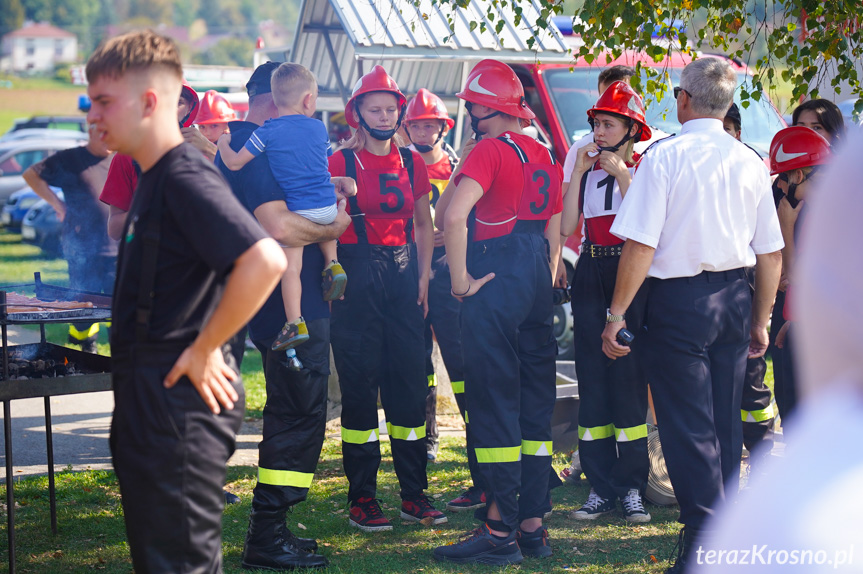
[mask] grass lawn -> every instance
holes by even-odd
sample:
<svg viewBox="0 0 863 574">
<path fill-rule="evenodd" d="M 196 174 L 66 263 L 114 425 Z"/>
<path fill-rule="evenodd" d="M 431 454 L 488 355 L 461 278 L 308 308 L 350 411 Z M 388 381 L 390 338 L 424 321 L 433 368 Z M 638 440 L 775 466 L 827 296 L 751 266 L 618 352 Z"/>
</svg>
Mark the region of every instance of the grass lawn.
<svg viewBox="0 0 863 574">
<path fill-rule="evenodd" d="M 384 511 L 394 524 L 394 531 L 367 535 L 347 526 L 346 483 L 341 466 L 340 442 L 327 439 L 307 502 L 288 515 L 288 526 L 299 535 L 317 537 L 332 566 L 325 572 L 422 572 L 426 574 L 456 572 L 490 572 L 489 567 L 437 564 L 431 557 L 433 547 L 456 541 L 462 533 L 476 525 L 469 513 L 450 514 L 448 524 L 432 528 L 403 523 L 398 517 L 399 499 L 388 442 L 381 442 L 384 450 L 378 495 L 382 498 Z M 18 571 L 44 574 L 94 571 L 129 572 L 131 565 L 126 544 L 119 493 L 113 473 L 101 471 L 61 473 L 57 474 L 58 534 L 53 536 L 50 529 L 46 478 L 42 477 L 16 482 Z M 567 517 L 587 497 L 586 480 L 576 486 L 564 486 L 552 491 L 556 509 L 548 524 L 555 554 L 547 560 L 526 559 L 520 567 L 509 567 L 506 571 L 533 572 L 638 573 L 662 571 L 677 539 L 677 508 L 647 507 L 654 519 L 649 525 L 629 525 L 618 515 L 603 517 L 586 526 Z M 227 488 L 241 497 L 243 502 L 225 511 L 223 542 L 225 573 L 242 573 L 240 562 L 256 469 L 252 467 L 229 467 Z M 458 438 L 444 438 L 438 463 L 429 466 L 430 492 L 441 507 L 468 485 L 469 478 L 463 445 Z M 556 468 L 567 463 L 562 456 L 555 457 Z M 5 549 L 0 550 L 0 562 L 5 564 L 8 559 Z M 0 528 L 0 539 L 5 540 L 5 520 Z"/>
<path fill-rule="evenodd" d="M 15 119 L 26 118 L 36 115 L 84 115 L 77 109 L 78 99 L 78 94 L 86 93 L 86 86 L 77 86 L 51 78 L 19 78 L 15 76 L 0 74 L 0 80 L 12 82 L 12 88 L 0 88 L 0 134 L 5 133 L 12 126 Z"/>
<path fill-rule="evenodd" d="M 490 572 L 489 567 L 444 565 L 433 562 L 431 551 L 436 546 L 452 542 L 476 524 L 469 514 L 449 514 L 450 523 L 434 529 L 403 523 L 398 518 L 399 499 L 388 442 L 384 441 L 382 471 L 379 477 L 379 492 L 386 514 L 394 521 L 394 531 L 375 535 L 359 532 L 347 526 L 347 483 L 342 472 L 340 441 L 327 438 L 307 503 L 299 505 L 288 517 L 289 527 L 300 535 L 317 537 L 332 566 L 325 572 L 422 572 L 426 574 L 458 572 Z M 46 476 L 16 481 L 17 553 L 19 572 L 54 573 L 103 571 L 127 573 L 131 568 L 115 474 L 106 471 L 66 472 L 57 474 L 58 533 L 55 537 L 50 530 Z M 547 560 L 528 559 L 520 566 L 505 570 L 524 572 L 642 573 L 663 571 L 677 539 L 677 508 L 647 507 L 654 520 L 648 525 L 628 525 L 619 514 L 584 525 L 567 517 L 586 500 L 589 488 L 584 480 L 579 485 L 558 487 L 553 493 L 555 511 L 548 523 L 555 555 Z M 20 243 L 20 236 L 0 231 L 0 285 L 31 283 L 33 271 L 42 271 L 44 281 L 64 285 L 68 283 L 65 261 L 41 258 L 38 249 Z M 240 559 L 257 468 L 245 466 L 228 468 L 228 489 L 242 497 L 242 504 L 227 508 L 224 515 L 224 538 L 225 572 L 241 573 Z M 437 464 L 429 465 L 430 490 L 441 508 L 469 485 L 469 477 L 462 440 L 444 437 Z M 247 351 L 242 370 L 247 392 L 247 417 L 260 418 L 266 396 L 259 353 Z M 47 340 L 65 345 L 66 325 L 48 325 Z M 6 523 L 3 519 L 0 532 L 0 564 L 7 564 Z M 109 354 L 106 329 L 100 330 L 100 353 Z M 557 453 L 553 462 L 557 470 L 568 464 L 568 458 Z M 772 365 L 768 359 L 768 384 L 772 387 Z M 0 500 L 5 502 L 5 487 L 0 485 Z M 0 516 L 6 513 L 0 502 Z"/>
</svg>

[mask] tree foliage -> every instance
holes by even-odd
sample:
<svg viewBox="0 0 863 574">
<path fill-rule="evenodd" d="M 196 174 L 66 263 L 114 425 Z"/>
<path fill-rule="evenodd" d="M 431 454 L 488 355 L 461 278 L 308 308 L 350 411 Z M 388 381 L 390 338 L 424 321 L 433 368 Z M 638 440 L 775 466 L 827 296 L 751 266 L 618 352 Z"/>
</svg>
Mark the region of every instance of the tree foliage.
<svg viewBox="0 0 863 574">
<path fill-rule="evenodd" d="M 771 91 L 782 80 L 791 84 L 794 98 L 829 96 L 820 92 L 824 87 L 839 94 L 844 83 L 859 97 L 858 112 L 863 106 L 860 76 L 863 72 L 863 12 L 859 1 L 835 0 L 786 0 L 782 2 L 763 0 L 601 0 L 580 1 L 575 4 L 561 0 L 532 0 L 540 8 L 540 17 L 534 22 L 523 22 L 538 34 L 551 25 L 552 15 L 573 16 L 573 32 L 580 35 L 585 44 L 573 50 L 573 56 L 591 62 L 599 58 L 615 59 L 626 49 L 644 52 L 659 63 L 673 51 L 722 53 L 746 63 L 754 73 L 750 87 L 741 87 L 743 104 L 748 106 L 748 99 L 759 100 L 763 91 Z M 496 9 L 510 10 L 520 22 L 523 7 L 531 0 L 495 0 L 487 15 L 494 28 L 504 25 L 495 14 Z M 438 5 L 453 10 L 459 6 L 467 6 L 471 0 L 432 0 Z M 664 89 L 662 82 L 650 82 L 646 89 Z M 659 72 L 648 68 L 643 71 L 648 78 Z M 458 19 L 450 19 L 451 27 L 457 25 Z M 767 47 L 756 54 L 755 46 Z"/>
</svg>

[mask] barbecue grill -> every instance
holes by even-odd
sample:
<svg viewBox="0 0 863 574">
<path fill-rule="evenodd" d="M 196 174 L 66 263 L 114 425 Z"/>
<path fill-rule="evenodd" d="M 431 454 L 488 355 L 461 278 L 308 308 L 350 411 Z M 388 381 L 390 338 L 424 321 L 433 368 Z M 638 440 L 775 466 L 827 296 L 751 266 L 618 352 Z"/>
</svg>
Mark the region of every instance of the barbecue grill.
<svg viewBox="0 0 863 574">
<path fill-rule="evenodd" d="M 45 334 L 45 324 L 84 321 L 110 321 L 111 298 L 101 294 L 79 291 L 43 283 L 37 271 L 33 284 L 17 285 L 13 288 L 34 289 L 38 304 L 31 305 L 16 303 L 13 312 L 7 312 L 13 305 L 7 305 L 7 287 L 0 291 L 0 328 L 2 332 L 2 369 L 0 373 L 0 399 L 3 403 L 6 474 L 7 526 L 10 574 L 15 573 L 15 542 L 14 529 L 15 515 L 12 453 L 11 400 L 39 397 L 44 398 L 49 494 L 52 531 L 56 534 L 57 526 L 50 396 L 111 390 L 110 358 L 48 343 Z M 8 346 L 7 325 L 39 325 L 41 343 Z M 50 302 L 79 302 L 92 303 L 92 307 L 73 308 Z"/>
</svg>

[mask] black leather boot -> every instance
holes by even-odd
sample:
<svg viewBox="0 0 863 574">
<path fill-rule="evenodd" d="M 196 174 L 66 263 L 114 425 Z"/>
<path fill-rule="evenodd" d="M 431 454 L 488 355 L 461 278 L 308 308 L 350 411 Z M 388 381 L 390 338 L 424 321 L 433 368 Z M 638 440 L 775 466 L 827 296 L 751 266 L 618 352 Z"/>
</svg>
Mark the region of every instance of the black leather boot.
<svg viewBox="0 0 863 574">
<path fill-rule="evenodd" d="M 263 569 L 277 571 L 286 571 L 301 568 L 319 568 L 328 566 L 328 560 L 323 556 L 301 549 L 296 541 L 303 540 L 294 536 L 285 525 L 285 512 L 252 511 L 250 516 L 250 522 L 246 537 L 242 561 L 242 566 L 247 569 Z M 309 548 L 318 547 L 315 541 L 306 539 L 303 544 Z"/>
<path fill-rule="evenodd" d="M 687 564 L 690 560 L 690 556 L 695 546 L 695 540 L 700 532 L 691 527 L 684 526 L 679 532 L 678 541 L 675 548 L 672 552 L 677 554 L 674 562 L 669 568 L 665 570 L 665 574 L 683 574 L 688 571 Z"/>
</svg>

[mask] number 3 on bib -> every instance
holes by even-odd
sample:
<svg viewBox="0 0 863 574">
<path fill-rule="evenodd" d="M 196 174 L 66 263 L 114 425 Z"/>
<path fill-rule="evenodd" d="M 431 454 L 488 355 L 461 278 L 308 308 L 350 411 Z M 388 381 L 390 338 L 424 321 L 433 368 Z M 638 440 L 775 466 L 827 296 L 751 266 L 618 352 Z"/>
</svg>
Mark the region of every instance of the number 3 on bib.
<svg viewBox="0 0 863 574">
<path fill-rule="evenodd" d="M 556 170 L 549 170 L 547 165 L 529 163 L 524 165 L 524 187 L 517 219 L 524 220 L 547 220 L 551 218 L 553 209 L 561 190 L 561 184 L 559 176 Z"/>
</svg>

